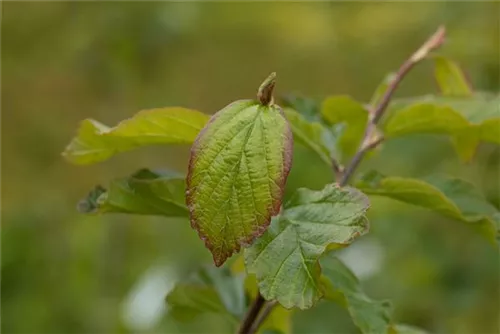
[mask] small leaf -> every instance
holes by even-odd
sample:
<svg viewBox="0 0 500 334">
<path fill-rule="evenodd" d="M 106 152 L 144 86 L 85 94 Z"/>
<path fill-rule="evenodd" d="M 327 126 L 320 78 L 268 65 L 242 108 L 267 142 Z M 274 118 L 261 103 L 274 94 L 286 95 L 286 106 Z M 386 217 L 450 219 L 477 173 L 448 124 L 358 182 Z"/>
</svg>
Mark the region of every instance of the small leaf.
<svg viewBox="0 0 500 334">
<path fill-rule="evenodd" d="M 204 268 L 187 279 L 178 283 L 171 292 L 167 295 L 166 300 L 170 308 L 169 312 L 179 321 L 189 321 L 193 318 L 203 313 L 215 313 L 223 316 L 236 324 L 245 312 L 245 298 L 242 275 L 236 276 L 232 276 L 228 270 L 224 269 L 217 269 L 213 268 Z"/>
<path fill-rule="evenodd" d="M 287 108 L 284 109 L 292 109 L 296 111 L 305 119 L 309 121 L 317 122 L 321 121 L 320 106 L 319 102 L 313 99 L 295 95 L 293 94 L 288 94 L 283 97 L 283 106 Z"/>
<path fill-rule="evenodd" d="M 400 136 L 415 133 L 437 133 L 454 134 L 461 130 L 465 129 L 469 127 L 469 123 L 465 118 L 450 107 L 427 103 L 416 103 L 396 113 L 387 123 L 384 129 L 384 133 L 387 138 Z"/>
<path fill-rule="evenodd" d="M 324 119 L 331 125 L 339 125 L 343 124 L 343 130 L 338 142 L 338 149 L 342 154 L 342 160 L 345 160 L 353 155 L 359 146 L 363 136 L 367 122 L 368 116 L 367 110 L 359 103 L 347 96 L 333 96 L 326 99 L 325 100 L 322 105 L 321 113 Z"/>
<path fill-rule="evenodd" d="M 491 241 L 495 241 L 496 230 L 495 225 L 491 217 L 497 212 L 496 208 L 483 197 L 472 184 L 460 179 L 439 175 L 431 176 L 422 180 L 410 178 L 398 177 L 388 177 L 374 171 L 364 175 L 361 180 L 356 183 L 356 186 L 367 194 L 383 196 L 436 211 L 446 216 L 462 221 L 475 224 L 486 237 Z"/>
<path fill-rule="evenodd" d="M 425 96 L 415 99 L 397 100 L 391 107 L 392 115 L 384 126 L 384 133 L 387 138 L 417 133 L 426 133 L 447 134 L 452 136 L 454 145 L 462 160 L 467 161 L 471 159 L 480 141 L 485 141 L 500 144 L 500 96 L 482 93 L 477 93 L 470 98 Z"/>
<path fill-rule="evenodd" d="M 141 111 L 131 118 L 120 122 L 117 126 L 110 128 L 92 119 L 83 120 L 77 135 L 66 148 L 63 155 L 70 162 L 76 164 L 90 164 L 103 161 L 118 153 L 131 150 L 138 147 L 159 144 L 189 144 L 193 142 L 198 133 L 208 120 L 209 116 L 194 110 L 177 107 L 155 109 Z"/>
<path fill-rule="evenodd" d="M 335 301 L 347 309 L 351 316 L 355 325 L 364 333 L 371 334 L 386 333 L 390 330 L 391 320 L 391 308 L 388 302 L 375 301 L 369 298 L 361 289 L 359 281 L 351 271 L 338 259 L 330 252 L 322 257 L 320 261 L 323 272 L 322 281 L 326 299 Z"/>
<path fill-rule="evenodd" d="M 284 111 L 286 117 L 290 124 L 294 139 L 294 141 L 299 143 L 310 149 L 318 155 L 328 166 L 332 165 L 331 155 L 334 155 L 325 143 L 326 142 L 325 137 L 328 135 L 327 130 L 324 126 L 317 122 L 310 122 L 305 119 L 297 112 L 289 108 L 285 108 Z"/>
<path fill-rule="evenodd" d="M 270 228 L 249 248 L 245 250 L 245 261 L 248 274 L 256 274 L 261 294 L 268 300 L 277 299 L 279 303 L 288 309 L 294 307 L 305 309 L 311 307 L 322 295 L 319 279 L 321 271 L 317 260 L 330 244 L 349 244 L 357 237 L 367 232 L 368 228 L 368 223 L 364 215 L 369 206 L 368 198 L 356 189 L 347 187 L 343 188 L 330 184 L 320 191 L 315 191 L 307 189 L 299 189 L 286 204 L 284 212 L 278 217 L 274 217 Z"/>
<path fill-rule="evenodd" d="M 433 59 L 435 59 L 435 76 L 439 87 L 443 95 L 456 96 L 472 96 L 472 90 L 464 74 L 458 65 L 454 62 L 442 56 L 438 56 Z"/>
<path fill-rule="evenodd" d="M 117 179 L 111 182 L 108 191 L 98 185 L 86 198 L 79 203 L 79 210 L 84 213 L 122 213 L 155 215 L 161 215 L 171 217 L 188 217 L 188 211 L 184 201 L 185 192 L 185 180 L 183 176 L 163 174 L 144 169 L 126 178 Z"/>
<path fill-rule="evenodd" d="M 240 250 L 241 246 L 247 246 L 267 229 L 272 215 L 279 213 L 286 180 L 291 166 L 292 152 L 292 135 L 289 125 L 278 105 L 263 106 L 256 101 L 242 100 L 231 104 L 215 114 L 205 128 L 201 131 L 192 148 L 187 179 L 187 201 L 190 213 L 192 227 L 197 230 L 206 247 L 211 251 L 216 265 L 221 266 L 227 258 Z"/>
</svg>

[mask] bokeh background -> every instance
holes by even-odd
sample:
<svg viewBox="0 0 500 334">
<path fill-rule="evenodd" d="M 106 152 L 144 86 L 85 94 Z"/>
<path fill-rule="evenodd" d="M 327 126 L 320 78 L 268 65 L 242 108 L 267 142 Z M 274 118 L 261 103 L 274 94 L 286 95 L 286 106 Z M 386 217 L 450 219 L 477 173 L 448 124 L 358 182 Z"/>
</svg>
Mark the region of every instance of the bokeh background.
<svg viewBox="0 0 500 334">
<path fill-rule="evenodd" d="M 78 128 L 79 121 L 90 116 L 110 126 L 142 109 L 178 105 L 213 113 L 233 100 L 253 97 L 259 84 L 272 70 L 278 73 L 277 95 L 293 92 L 319 99 L 334 94 L 348 94 L 367 102 L 377 84 L 443 22 L 450 36 L 442 52 L 458 61 L 466 70 L 476 89 L 499 91 L 499 2 L 447 2 L 372 3 L 368 2 L 317 3 L 91 2 L 2 2 L 1 57 L 1 133 L 2 175 L 1 330 L 5 333 L 220 333 L 221 321 L 209 315 L 182 326 L 171 320 L 162 300 L 174 282 L 211 259 L 187 221 L 119 215 L 89 217 L 76 213 L 76 203 L 96 184 L 104 185 L 113 177 L 126 176 L 141 167 L 186 171 L 188 147 L 154 147 L 123 154 L 105 162 L 87 167 L 69 165 L 59 155 Z M 344 260 L 359 275 L 370 297 L 393 300 L 396 321 L 420 326 L 435 333 L 489 334 L 499 332 L 499 253 L 467 226 L 395 201 L 375 199 L 371 210 L 372 232 L 341 253 Z M 460 164 L 448 139 L 438 136 L 413 136 L 389 142 L 364 168 L 376 167 L 386 174 L 421 177 L 436 171 L 449 172 L 474 182 L 494 205 L 500 207 L 499 182 L 500 153 L 498 147 L 482 144 L 471 164 Z M 342 308 L 321 302 L 316 308 L 295 314 L 293 326 L 294 333 L 358 333 Z M 288 188 L 303 186 L 319 189 L 332 175 L 315 156 L 297 146 Z M 436 91 L 430 64 L 423 64 L 411 73 L 398 92 L 398 96 L 418 95 Z"/>
</svg>

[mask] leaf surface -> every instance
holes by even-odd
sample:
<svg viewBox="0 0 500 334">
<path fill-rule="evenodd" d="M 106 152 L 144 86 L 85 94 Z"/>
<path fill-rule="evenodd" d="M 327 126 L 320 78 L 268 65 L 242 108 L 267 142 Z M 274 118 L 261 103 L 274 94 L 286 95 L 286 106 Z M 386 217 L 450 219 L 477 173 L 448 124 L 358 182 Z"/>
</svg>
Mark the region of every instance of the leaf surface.
<svg viewBox="0 0 500 334">
<path fill-rule="evenodd" d="M 194 110 L 178 107 L 170 107 L 140 111 L 132 118 L 122 121 L 116 126 L 110 128 L 90 118 L 82 121 L 77 135 L 66 148 L 62 155 L 70 162 L 81 165 L 96 163 L 103 161 L 118 153 L 128 151 L 143 146 L 159 144 L 191 144 L 210 117 L 209 116 Z"/>
<path fill-rule="evenodd" d="M 439 56 L 435 56 L 435 77 L 442 94 L 449 96 L 472 96 L 472 90 L 464 74 L 460 68 L 456 63 L 449 59 L 445 57 Z"/>
<path fill-rule="evenodd" d="M 79 211 L 86 213 L 122 213 L 152 215 L 159 215 L 171 217 L 188 217 L 188 212 L 185 202 L 185 178 L 181 176 L 173 174 L 163 174 L 146 169 L 142 169 L 135 173 L 129 177 L 113 180 L 110 184 L 108 190 L 98 186 L 93 190 L 89 194 L 86 198 L 79 203 Z"/>
<path fill-rule="evenodd" d="M 373 171 L 364 175 L 361 180 L 356 183 L 357 187 L 367 194 L 383 196 L 429 209 L 458 220 L 470 223 L 474 223 L 489 240 L 494 242 L 496 235 L 496 228 L 492 217 L 497 213 L 496 208 L 484 198 L 484 196 L 469 182 L 459 179 L 442 175 L 434 175 L 421 180 L 412 178 L 385 176 L 377 172 Z"/>
<path fill-rule="evenodd" d="M 321 124 L 318 122 L 313 122 L 307 121 L 304 117 L 294 110 L 289 108 L 285 108 L 284 113 L 290 124 L 295 142 L 297 142 L 316 153 L 328 166 L 332 165 L 330 156 L 333 154 L 325 143 L 328 130 Z"/>
<path fill-rule="evenodd" d="M 242 275 L 234 276 L 226 269 L 207 268 L 202 269 L 185 280 L 178 282 L 174 288 L 167 296 L 166 301 L 170 308 L 170 312 L 174 318 L 180 321 L 191 321 L 191 319 L 203 313 L 213 313 L 218 314 L 235 323 L 241 318 L 245 311 L 245 298 Z"/>
<path fill-rule="evenodd" d="M 231 104 L 214 115 L 198 136 L 192 147 L 187 180 L 187 201 L 190 212 L 191 224 L 198 232 L 207 247 L 211 251 L 216 265 L 221 266 L 227 258 L 240 250 L 241 246 L 247 246 L 267 229 L 272 216 L 279 212 L 287 176 L 291 167 L 292 151 L 292 134 L 288 123 L 279 107 L 275 105 L 264 106 L 253 100 L 241 100 Z"/>
<path fill-rule="evenodd" d="M 389 332 L 391 323 L 391 308 L 389 303 L 384 301 L 375 301 L 368 297 L 362 290 L 359 282 L 355 275 L 337 258 L 330 252 L 322 257 L 320 261 L 323 272 L 322 281 L 326 299 L 335 301 L 347 309 L 351 316 L 355 325 L 360 329 L 362 333 L 373 334 L 384 334 Z"/>
<path fill-rule="evenodd" d="M 335 185 L 331 184 L 319 191 L 315 191 L 303 188 L 298 190 L 286 204 L 283 213 L 279 216 L 274 218 L 270 228 L 249 248 L 245 250 L 245 260 L 247 272 L 256 275 L 261 294 L 268 300 L 277 299 L 280 304 L 287 308 L 297 307 L 303 309 L 311 307 L 323 294 L 319 282 L 321 271 L 318 261 L 321 254 L 332 244 L 349 244 L 357 237 L 367 232 L 368 228 L 368 223 L 364 215 L 369 206 L 367 197 L 355 189 L 350 187 L 340 188 Z"/>
<path fill-rule="evenodd" d="M 480 141 L 490 142 L 500 144 L 500 95 L 495 95 L 483 93 L 476 93 L 471 97 L 443 97 L 429 96 L 396 101 L 391 107 L 391 115 L 383 128 L 385 136 L 388 138 L 417 133 L 424 133 L 447 134 L 451 136 L 456 150 L 462 160 L 467 161 L 472 158 Z"/>
<path fill-rule="evenodd" d="M 342 133 L 338 141 L 338 149 L 342 154 L 342 161 L 352 156 L 356 151 L 359 146 L 363 136 L 367 122 L 368 116 L 367 110 L 359 103 L 348 96 L 331 96 L 324 100 L 321 110 L 322 117 L 331 125 L 343 125 Z"/>
</svg>

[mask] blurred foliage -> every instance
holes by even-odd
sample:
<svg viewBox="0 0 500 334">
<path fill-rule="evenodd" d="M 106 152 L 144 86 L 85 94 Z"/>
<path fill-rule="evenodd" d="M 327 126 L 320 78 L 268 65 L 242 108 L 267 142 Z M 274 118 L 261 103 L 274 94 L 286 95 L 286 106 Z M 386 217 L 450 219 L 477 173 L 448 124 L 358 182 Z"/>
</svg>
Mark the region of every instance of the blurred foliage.
<svg viewBox="0 0 500 334">
<path fill-rule="evenodd" d="M 124 154 L 107 162 L 82 169 L 65 163 L 59 156 L 82 118 L 94 118 L 111 125 L 143 109 L 168 106 L 183 106 L 213 113 L 235 99 L 253 97 L 258 83 L 272 70 L 278 73 L 277 94 L 296 92 L 318 99 L 333 94 L 346 94 L 366 103 L 381 80 L 441 23 L 447 25 L 449 38 L 442 52 L 465 68 L 473 87 L 482 90 L 499 91 L 499 3 L 449 2 L 403 3 L 191 3 L 2 2 L 2 281 L 2 331 L 6 333 L 217 333 L 227 330 L 227 324 L 211 314 L 194 319 L 189 325 L 178 326 L 163 301 L 175 282 L 211 260 L 186 219 L 167 219 L 135 216 L 82 216 L 76 212 L 76 204 L 96 183 L 107 184 L 115 176 L 125 177 L 141 167 L 186 172 L 188 148 L 157 147 Z M 498 333 L 499 292 L 498 252 L 468 226 L 455 223 L 435 214 L 387 199 L 375 199 L 370 212 L 371 232 L 342 253 L 347 263 L 358 276 L 367 294 L 376 299 L 392 299 L 396 321 L 443 333 Z M 493 205 L 500 208 L 500 150 L 491 144 L 481 144 L 471 163 L 461 164 L 449 139 L 433 135 L 414 135 L 389 141 L 363 169 L 375 168 L 385 174 L 420 178 L 436 172 L 446 172 L 463 178 L 476 185 Z M 323 303 L 316 308 L 294 314 L 292 327 L 295 333 L 357 333 L 346 311 L 334 305 Z M 330 169 L 313 153 L 298 147 L 287 187 L 291 190 L 303 185 L 317 190 L 332 177 Z M 431 65 L 422 65 L 412 72 L 399 89 L 398 96 L 415 96 L 435 91 Z M 377 251 L 364 252 L 365 247 L 372 247 Z"/>
</svg>

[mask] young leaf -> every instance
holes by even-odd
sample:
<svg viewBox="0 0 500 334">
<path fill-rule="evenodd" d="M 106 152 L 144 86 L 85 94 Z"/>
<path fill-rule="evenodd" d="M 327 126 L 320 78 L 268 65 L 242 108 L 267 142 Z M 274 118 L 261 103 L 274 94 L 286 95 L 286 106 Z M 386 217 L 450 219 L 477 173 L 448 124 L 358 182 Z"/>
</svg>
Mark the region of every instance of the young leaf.
<svg viewBox="0 0 500 334">
<path fill-rule="evenodd" d="M 360 329 L 362 333 L 373 334 L 384 334 L 389 332 L 391 324 L 390 304 L 387 302 L 374 301 L 364 294 L 356 277 L 343 263 L 330 252 L 322 257 L 320 261 L 321 267 L 323 271 L 322 279 L 322 283 L 326 299 L 335 301 L 346 308 L 350 314 L 355 325 Z"/>
<path fill-rule="evenodd" d="M 445 176 L 439 175 L 432 176 L 422 180 L 410 178 L 398 177 L 388 177 L 374 171 L 364 175 L 360 181 L 356 183 L 356 186 L 367 194 L 385 196 L 390 198 L 436 211 L 444 215 L 464 222 L 473 223 L 479 227 L 481 231 L 491 241 L 495 241 L 496 233 L 496 227 L 491 217 L 498 212 L 495 207 L 487 201 L 472 184 L 463 180 Z"/>
<path fill-rule="evenodd" d="M 282 98 L 285 109 L 289 108 L 294 110 L 298 112 L 305 120 L 315 122 L 321 122 L 320 106 L 319 102 L 311 98 L 307 98 L 302 96 L 298 96 L 293 94 L 287 94 Z"/>
<path fill-rule="evenodd" d="M 325 137 L 328 130 L 321 124 L 317 122 L 310 122 L 305 119 L 297 112 L 289 108 L 285 108 L 284 111 L 286 117 L 290 124 L 294 139 L 294 141 L 301 144 L 315 152 L 328 166 L 332 165 L 331 155 L 333 154 L 325 143 Z"/>
<path fill-rule="evenodd" d="M 187 201 L 190 212 L 191 224 L 212 254 L 215 264 L 220 267 L 231 254 L 239 251 L 241 247 L 250 245 L 254 239 L 264 233 L 270 223 L 271 217 L 279 212 L 286 181 L 291 166 L 292 152 L 292 133 L 280 107 L 271 103 L 271 98 L 265 96 L 267 89 L 260 88 L 259 95 L 260 101 L 246 100 L 236 101 L 215 114 L 200 133 L 192 147 L 187 180 Z"/>
<path fill-rule="evenodd" d="M 461 130 L 466 129 L 471 125 L 465 118 L 450 107 L 427 103 L 416 103 L 398 112 L 389 120 L 384 129 L 384 133 L 387 138 L 395 137 L 415 133 L 437 133 L 454 134 Z"/>
<path fill-rule="evenodd" d="M 349 244 L 357 237 L 368 231 L 368 222 L 364 215 L 370 205 L 365 195 L 353 188 L 340 188 L 336 185 L 329 184 L 321 191 L 315 191 L 307 189 L 299 189 L 285 205 L 285 210 L 280 216 L 274 217 L 270 228 L 249 248 L 245 250 L 245 260 L 247 272 L 256 275 L 261 293 L 268 300 L 275 299 L 286 308 L 297 307 L 301 309 L 309 308 L 323 295 L 319 282 L 321 271 L 318 262 L 319 257 L 330 244 Z"/>
<path fill-rule="evenodd" d="M 338 142 L 338 148 L 342 155 L 343 161 L 354 154 L 359 145 L 364 133 L 368 117 L 368 111 L 359 103 L 347 96 L 333 96 L 326 99 L 322 104 L 321 113 L 323 117 L 329 124 L 334 125 L 343 124 L 344 128 Z"/>
<path fill-rule="evenodd" d="M 443 95 L 456 96 L 472 96 L 472 90 L 464 74 L 458 65 L 454 62 L 442 56 L 438 56 L 433 59 L 435 59 L 435 75 L 439 88 Z"/>
<path fill-rule="evenodd" d="M 228 269 L 217 269 L 213 268 L 203 268 L 198 272 L 187 279 L 178 283 L 171 292 L 167 295 L 166 300 L 170 308 L 170 312 L 174 318 L 180 321 L 188 321 L 202 313 L 215 313 L 223 316 L 235 323 L 241 318 L 245 311 L 245 296 L 242 275 L 232 276 Z"/>
<path fill-rule="evenodd" d="M 126 178 L 117 179 L 111 182 L 108 191 L 98 185 L 86 198 L 79 203 L 79 210 L 84 213 L 123 213 L 153 215 L 161 215 L 171 217 L 188 217 L 188 211 L 184 201 L 185 192 L 185 180 L 183 176 L 162 174 L 145 169 L 143 169 Z"/>
<path fill-rule="evenodd" d="M 77 135 L 66 148 L 63 155 L 71 163 L 83 165 L 103 161 L 118 153 L 131 150 L 137 147 L 158 144 L 189 144 L 193 142 L 199 132 L 208 120 L 209 116 L 194 110 L 177 107 L 155 109 L 141 111 L 131 118 L 120 122 L 117 126 L 110 128 L 92 119 L 87 119 L 82 122 Z"/>
<path fill-rule="evenodd" d="M 427 96 L 416 99 L 396 101 L 392 108 L 393 114 L 385 124 L 384 133 L 387 138 L 416 133 L 427 133 L 448 134 L 452 136 L 455 147 L 462 160 L 467 161 L 472 157 L 480 141 L 486 141 L 500 144 L 500 107 L 500 96 L 495 96 L 490 94 L 476 93 L 473 97 L 469 98 Z"/>
</svg>

